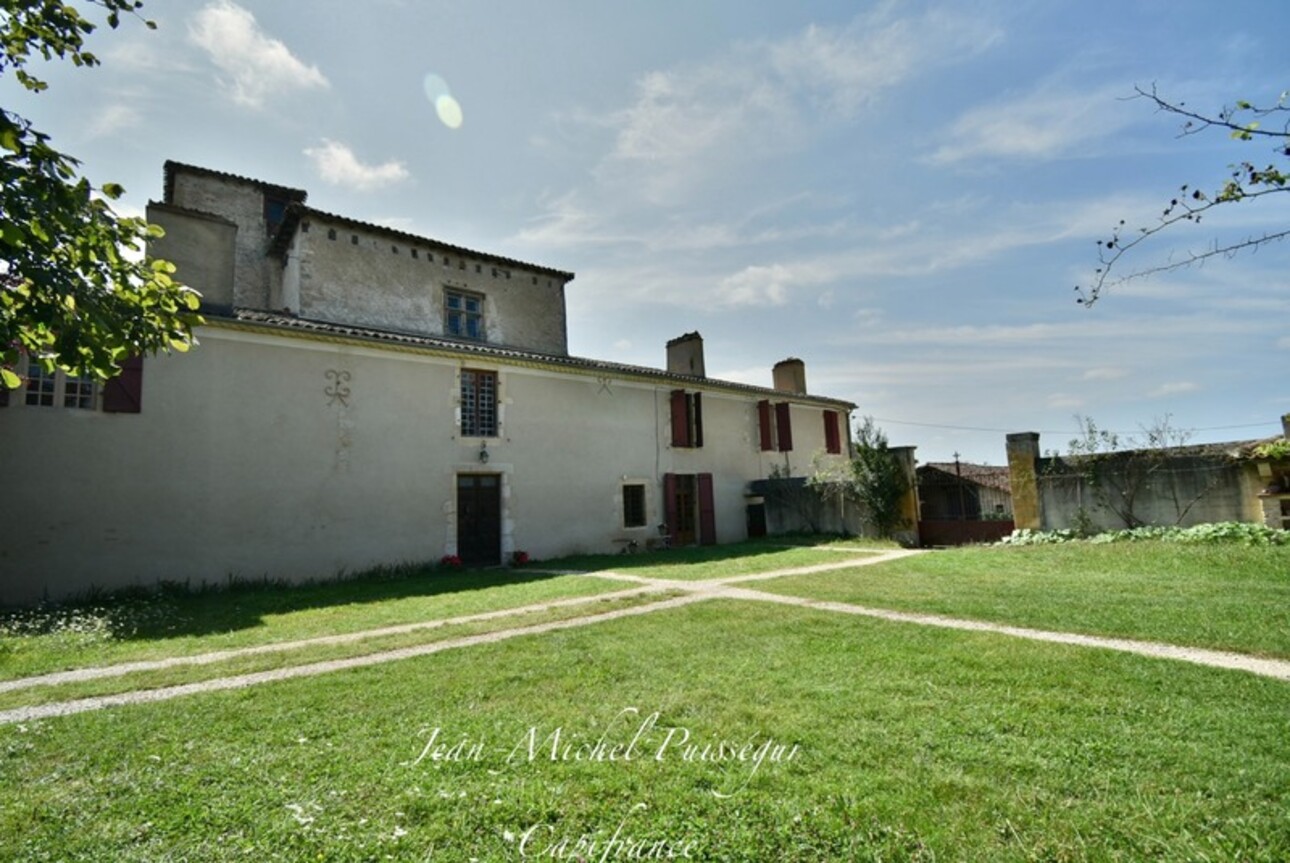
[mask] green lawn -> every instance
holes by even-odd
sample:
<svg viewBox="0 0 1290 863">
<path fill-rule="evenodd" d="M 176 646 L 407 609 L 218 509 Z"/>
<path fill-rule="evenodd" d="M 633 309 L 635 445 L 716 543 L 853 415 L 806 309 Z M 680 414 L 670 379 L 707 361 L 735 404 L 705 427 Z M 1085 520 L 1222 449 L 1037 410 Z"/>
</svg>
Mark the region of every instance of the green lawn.
<svg viewBox="0 0 1290 863">
<path fill-rule="evenodd" d="M 714 601 L 673 611 L 306 680 L 0 728 L 0 858 L 19 860 L 370 860 L 522 860 L 519 843 L 528 831 L 527 858 L 586 833 L 604 843 L 622 821 L 631 837 L 689 847 L 697 860 L 1285 860 L 1290 849 L 1290 686 L 1251 676 L 1117 654 L 746 603 Z M 723 740 L 767 751 L 755 774 L 752 760 L 702 761 L 702 746 Z M 436 727 L 442 744 L 483 744 L 476 757 L 416 760 Z M 656 714 L 633 752 L 626 748 L 647 717 Z M 550 735 L 574 746 L 549 757 Z"/>
<path fill-rule="evenodd" d="M 697 604 L 350 671 L 0 727 L 0 859 L 26 861 L 293 860 L 613 860 L 604 850 L 614 833 L 698 860 L 877 861 L 1290 860 L 1290 684 L 1248 674 L 1122 654 L 753 602 L 710 599 Z M 759 589 L 1068 629 L 1159 628 L 1197 644 L 1217 616 L 1248 645 L 1279 644 L 1286 631 L 1286 557 L 1258 549 L 1150 545 L 963 549 L 834 573 L 757 583 Z M 263 625 L 278 640 L 293 632 L 355 631 L 407 618 L 411 602 L 427 620 L 525 605 L 543 597 L 624 587 L 619 582 L 532 573 L 455 574 L 428 596 L 399 581 L 165 598 L 186 608 L 185 631 L 133 639 L 155 655 L 218 634 L 210 621 L 240 619 L 226 607 L 254 600 L 260 608 L 240 637 Z M 712 578 L 846 558 L 842 552 L 757 545 L 624 556 L 608 568 L 666 578 Z M 490 621 L 421 633 L 427 641 L 507 625 Z M 516 626 L 582 612 L 563 609 L 513 617 Z M 651 600 L 592 600 L 587 614 Z M 66 663 L 100 662 L 83 646 L 72 644 Z M 330 613 L 317 590 L 337 590 L 344 600 Z M 274 662 L 299 662 L 325 652 L 278 655 Z M 131 678 L 142 686 L 176 682 L 163 676 Z M 367 643 L 365 651 L 403 643 L 399 637 Z"/>
<path fill-rule="evenodd" d="M 1290 658 L 1290 547 L 1260 547 L 1143 542 L 1108 545 L 1072 544 L 1042 546 L 969 548 L 924 554 L 860 569 L 794 577 L 758 583 L 759 590 L 891 609 L 927 612 L 1049 629 L 1134 638 Z"/>
<path fill-rule="evenodd" d="M 453 571 L 430 568 L 408 575 L 385 578 L 371 576 L 342 581 L 295 586 L 242 584 L 227 590 L 190 592 L 171 590 L 147 596 L 112 599 L 69 605 L 43 615 L 20 611 L 0 613 L 0 680 L 79 667 L 202 653 L 449 618 L 537 603 L 622 590 L 629 585 L 600 579 L 516 570 Z M 34 624 L 48 632 L 34 635 L 22 633 Z"/>
<path fill-rule="evenodd" d="M 695 580 L 719 578 L 844 561 L 848 555 L 859 558 L 898 547 L 893 544 L 853 540 L 806 544 L 799 538 L 793 542 L 765 540 L 720 546 L 697 547 L 649 553 L 575 556 L 544 563 L 543 567 L 591 573 L 609 571 L 649 578 L 676 580 Z"/>
</svg>

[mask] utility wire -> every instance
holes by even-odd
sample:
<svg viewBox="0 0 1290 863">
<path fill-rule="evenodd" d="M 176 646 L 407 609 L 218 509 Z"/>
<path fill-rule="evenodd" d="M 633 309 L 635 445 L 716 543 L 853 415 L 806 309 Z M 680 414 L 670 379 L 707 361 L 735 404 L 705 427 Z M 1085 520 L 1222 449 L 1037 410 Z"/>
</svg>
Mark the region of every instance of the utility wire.
<svg viewBox="0 0 1290 863">
<path fill-rule="evenodd" d="M 972 427 L 898 420 L 873 416 L 874 422 L 960 431 L 986 432 L 1007 434 L 1015 432 L 1015 429 Z M 1184 433 L 1259 428 L 1277 425 L 1272 421 L 1258 423 L 1178 429 Z M 1022 431 L 1031 431 L 1042 434 L 1057 435 L 1079 433 L 1078 429 L 1069 428 L 1064 430 L 1024 429 Z M 1129 431 L 1107 431 L 1108 434 L 1125 435 L 1142 433 L 1142 428 Z"/>
</svg>

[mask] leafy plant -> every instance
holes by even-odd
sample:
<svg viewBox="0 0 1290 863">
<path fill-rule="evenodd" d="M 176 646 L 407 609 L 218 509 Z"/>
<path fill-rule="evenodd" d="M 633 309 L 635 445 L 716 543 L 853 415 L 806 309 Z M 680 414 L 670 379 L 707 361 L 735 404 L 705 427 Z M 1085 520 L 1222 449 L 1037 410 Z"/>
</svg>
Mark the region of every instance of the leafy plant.
<svg viewBox="0 0 1290 863">
<path fill-rule="evenodd" d="M 888 447 L 886 435 L 875 425 L 872 417 L 865 417 L 863 424 L 856 431 L 855 454 L 852 465 L 855 497 L 866 507 L 869 520 L 880 538 L 889 538 L 895 530 L 907 525 L 901 511 L 901 502 L 909 488 L 909 481 L 903 468 Z"/>
<path fill-rule="evenodd" d="M 1290 459 L 1290 439 L 1283 438 L 1258 445 L 1253 450 L 1254 456 L 1261 459 L 1278 460 Z"/>
<path fill-rule="evenodd" d="M 0 107 L 0 347 L 0 387 L 14 389 L 23 383 L 17 370 L 26 356 L 49 371 L 59 368 L 71 374 L 107 378 L 118 372 L 123 359 L 157 349 L 186 351 L 192 341 L 192 328 L 202 323 L 197 293 L 176 281 L 170 262 L 143 258 L 147 240 L 161 236 L 161 229 L 139 218 L 117 216 L 110 204 L 125 192 L 119 184 L 109 183 L 96 187 L 79 174 L 80 161 L 53 148 L 49 138 L 24 117 Z M 99 58 L 84 48 L 84 40 L 96 27 L 69 4 L 44 0 L 7 0 L 0 17 L 0 74 L 10 69 L 29 92 L 43 92 L 48 84 L 26 71 L 30 58 L 68 59 L 77 67 L 98 66 Z M 117 28 L 122 14 L 137 14 L 138 0 L 96 0 L 110 27 Z"/>
</svg>

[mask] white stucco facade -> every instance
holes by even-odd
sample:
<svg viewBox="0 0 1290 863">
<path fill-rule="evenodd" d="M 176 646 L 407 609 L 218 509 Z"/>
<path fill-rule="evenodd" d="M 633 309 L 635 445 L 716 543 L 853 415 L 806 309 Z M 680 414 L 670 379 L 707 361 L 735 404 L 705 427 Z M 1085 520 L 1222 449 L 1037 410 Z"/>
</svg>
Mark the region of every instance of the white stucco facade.
<svg viewBox="0 0 1290 863">
<path fill-rule="evenodd" d="M 0 411 L 1 471 L 17 494 L 0 496 L 0 519 L 19 528 L 0 540 L 0 604 L 160 582 L 217 583 L 234 578 L 319 579 L 385 564 L 436 560 L 463 551 L 463 518 L 495 520 L 496 558 L 504 562 L 517 550 L 539 559 L 577 552 L 605 552 L 673 537 L 723 543 L 748 537 L 748 483 L 777 471 L 806 476 L 815 458 L 844 458 L 851 405 L 839 400 L 568 357 L 563 290 L 571 275 L 309 211 L 299 203 L 276 237 L 257 227 L 252 192 L 264 184 L 168 164 L 168 188 L 186 188 L 187 203 L 170 199 L 155 212 L 175 226 L 166 249 L 183 279 L 189 272 L 229 295 L 212 304 L 192 352 L 145 358 L 138 413 L 27 404 L 18 391 Z M 472 341 L 444 337 L 444 291 L 456 289 L 482 297 L 486 336 Z M 463 434 L 463 371 L 495 380 L 495 416 L 485 434 Z M 497 494 L 496 515 L 463 515 L 463 485 L 475 478 Z M 765 402 L 790 417 L 792 448 L 765 449 Z M 694 438 L 677 445 L 677 393 L 692 395 Z"/>
</svg>

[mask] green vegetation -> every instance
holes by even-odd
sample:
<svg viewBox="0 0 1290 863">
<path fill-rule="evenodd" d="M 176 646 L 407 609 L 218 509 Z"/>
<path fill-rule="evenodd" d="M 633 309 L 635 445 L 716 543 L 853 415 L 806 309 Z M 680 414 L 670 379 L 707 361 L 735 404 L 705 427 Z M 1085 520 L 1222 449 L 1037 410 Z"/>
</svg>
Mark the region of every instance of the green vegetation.
<svg viewBox="0 0 1290 863">
<path fill-rule="evenodd" d="M 1163 641 L 1183 645 L 1290 657 L 1290 546 L 1253 547 L 1236 544 L 1186 544 L 1142 540 L 1134 543 L 1099 544 L 1080 542 L 1019 547 L 976 547 L 919 555 L 853 571 L 843 570 L 758 583 L 759 590 L 899 610 L 925 612 L 1055 630 Z"/>
<path fill-rule="evenodd" d="M 175 586 L 152 594 L 130 594 L 47 608 L 13 610 L 0 614 L 0 680 L 85 666 L 182 656 L 437 620 L 567 598 L 621 590 L 630 585 L 579 576 L 557 576 L 529 570 L 452 571 L 430 568 L 404 568 L 333 582 L 299 585 L 235 583 L 227 589 L 190 591 Z"/>
<path fill-rule="evenodd" d="M 693 844 L 691 860 L 843 860 L 1284 859 L 1290 852 L 1290 772 L 1285 727 L 1290 688 L 1277 681 L 1136 657 L 745 603 L 714 601 L 669 612 L 305 680 L 0 728 L 0 858 L 20 860 L 290 859 L 295 860 L 519 860 L 522 837 L 536 824 L 528 854 L 587 833 L 604 843 L 621 822 L 630 837 Z M 750 761 L 706 762 L 666 738 L 669 729 L 685 729 L 692 745 L 718 740 L 786 747 L 753 773 Z M 659 718 L 632 759 L 575 759 L 601 737 L 623 746 L 655 711 Z M 484 742 L 479 758 L 416 761 L 436 727 L 444 744 Z M 554 761 L 542 744 L 556 728 L 576 749 Z M 530 728 L 540 751 L 526 755 Z"/>
<path fill-rule="evenodd" d="M 1195 544 L 1239 544 L 1255 546 L 1290 545 L 1290 532 L 1242 522 L 1205 523 L 1188 528 L 1172 526 L 1148 526 L 1089 534 L 1086 530 L 1072 530 L 1038 531 L 1020 528 L 1000 542 L 1006 545 L 1043 545 L 1082 541 L 1094 544 L 1147 541 L 1173 542 Z"/>
<path fill-rule="evenodd" d="M 198 295 L 172 278 L 176 268 L 167 261 L 142 259 L 147 241 L 163 233 L 140 218 L 119 216 L 109 204 L 125 192 L 114 182 L 95 187 L 79 174 L 79 161 L 53 147 L 49 138 L 24 117 L 0 107 L 0 321 L 0 389 L 21 387 L 26 359 L 40 363 L 47 372 L 57 368 L 71 374 L 108 378 L 120 371 L 124 359 L 160 349 L 186 351 L 192 341 L 192 328 L 200 324 Z M 95 67 L 100 61 L 84 44 L 96 26 L 69 3 L 46 0 L 6 0 L 0 13 L 0 74 L 10 71 L 27 92 L 42 93 L 48 85 L 29 71 L 35 58 L 68 60 L 77 67 Z M 122 16 L 138 16 L 139 0 L 93 0 L 111 28 L 117 28 Z"/>
<path fill-rule="evenodd" d="M 692 860 L 1225 860 L 1278 861 L 1290 858 L 1290 684 L 1250 674 L 975 632 L 954 631 L 765 603 L 710 598 L 695 604 L 336 673 L 0 727 L 0 859 L 97 861 L 630 859 L 603 855 L 612 836 L 689 849 Z M 921 611 L 1290 655 L 1290 547 L 1142 542 L 975 548 L 923 554 L 879 564 L 757 582 L 758 589 Z M 639 605 L 667 596 L 602 597 L 628 583 L 534 570 L 431 573 L 290 588 L 269 586 L 123 599 L 107 635 L 87 646 L 60 629 L 86 610 L 49 618 L 44 635 L 5 635 L 0 645 L 34 640 L 55 666 L 123 658 L 130 645 L 145 655 L 248 644 L 515 608 L 558 597 L 586 597 L 584 604 L 220 662 L 0 694 L 0 707 L 181 682 L 397 647 Z M 759 544 L 547 562 L 552 569 L 584 564 L 659 578 L 717 578 L 861 557 L 872 549 Z M 183 611 L 177 630 L 159 618 Z M 76 661 L 55 662 L 61 643 Z"/>
</svg>

